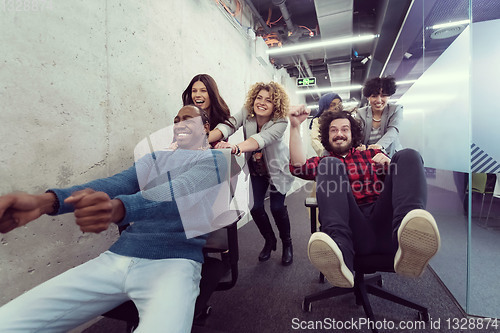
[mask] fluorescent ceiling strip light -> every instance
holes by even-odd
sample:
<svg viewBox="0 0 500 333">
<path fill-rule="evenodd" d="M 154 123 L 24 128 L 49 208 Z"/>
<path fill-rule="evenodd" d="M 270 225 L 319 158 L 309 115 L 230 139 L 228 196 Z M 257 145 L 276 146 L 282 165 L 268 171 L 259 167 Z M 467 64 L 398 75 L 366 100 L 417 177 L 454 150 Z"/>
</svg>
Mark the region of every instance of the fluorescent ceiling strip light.
<svg viewBox="0 0 500 333">
<path fill-rule="evenodd" d="M 322 41 L 305 43 L 295 44 L 289 46 L 277 47 L 266 50 L 266 54 L 273 55 L 287 53 L 294 53 L 313 49 L 314 48 L 324 48 L 332 46 L 345 44 L 366 41 L 379 37 L 379 34 L 373 35 L 366 35 L 354 37 L 350 37 L 331 39 Z"/>
<path fill-rule="evenodd" d="M 334 92 L 352 90 L 362 89 L 364 87 L 361 85 L 352 85 L 348 86 L 342 86 L 332 87 L 316 88 L 312 89 L 306 88 L 302 88 L 296 91 L 297 94 L 311 94 L 327 92 Z M 415 83 L 418 80 L 406 80 L 404 81 L 398 81 L 397 80 L 396 85 L 402 85 Z"/>
<path fill-rule="evenodd" d="M 413 83 L 417 82 L 416 78 L 415 80 L 409 80 L 397 81 L 396 84 L 397 85 L 414 84 Z"/>
<path fill-rule="evenodd" d="M 352 90 L 361 89 L 363 85 L 351 85 L 349 86 L 328 87 L 322 88 L 308 89 L 304 89 L 298 90 L 295 92 L 298 94 L 310 94 L 326 92 L 330 92 L 334 91 L 336 92 L 341 91 Z"/>
<path fill-rule="evenodd" d="M 445 23 L 434 25 L 428 28 L 429 29 L 438 29 L 452 27 L 467 24 L 471 23 L 470 22 L 470 20 L 466 19 L 468 20 L 464 20 L 458 21 Z"/>
<path fill-rule="evenodd" d="M 344 107 L 347 106 L 357 105 L 358 103 L 358 101 L 349 101 L 345 102 L 342 102 L 342 104 Z M 319 108 L 319 105 L 317 104 L 310 104 L 312 105 L 307 105 L 307 108 L 311 109 L 315 109 Z"/>
<path fill-rule="evenodd" d="M 398 42 L 407 19 L 414 3 L 414 0 L 412 0 L 412 1 L 405 15 L 405 17 L 402 24 L 401 24 L 400 28 L 389 53 L 389 54 L 386 59 L 383 67 L 380 73 L 385 73 L 386 68 L 389 62 L 397 43 Z"/>
</svg>

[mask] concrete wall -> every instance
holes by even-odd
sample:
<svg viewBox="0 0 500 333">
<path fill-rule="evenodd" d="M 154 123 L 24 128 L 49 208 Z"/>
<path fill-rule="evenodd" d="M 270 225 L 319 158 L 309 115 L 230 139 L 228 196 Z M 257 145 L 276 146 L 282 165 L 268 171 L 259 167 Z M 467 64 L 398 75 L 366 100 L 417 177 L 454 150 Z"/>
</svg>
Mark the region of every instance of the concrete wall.
<svg viewBox="0 0 500 333">
<path fill-rule="evenodd" d="M 170 124 L 181 105 L 181 93 L 196 73 L 210 73 L 218 83 L 221 93 L 233 111 L 241 107 L 247 90 L 253 82 L 275 79 L 286 86 L 294 103 L 298 102 L 293 92 L 294 82 L 282 71 L 275 71 L 271 65 L 259 62 L 256 57 L 262 48 L 262 40 L 247 37 L 245 28 L 232 21 L 213 0 L 164 1 L 141 1 L 94 0 L 76 1 L 48 0 L 46 8 L 0 8 L 0 143 L 0 194 L 16 191 L 39 193 L 50 187 L 64 187 L 111 175 L 132 164 L 134 146 L 145 136 Z M 37 221 L 0 237 L 0 305 L 38 284 L 101 253 L 117 238 L 116 228 L 100 234 L 82 234 L 74 223 L 72 216 L 68 215 L 54 218 L 45 216 Z"/>
</svg>

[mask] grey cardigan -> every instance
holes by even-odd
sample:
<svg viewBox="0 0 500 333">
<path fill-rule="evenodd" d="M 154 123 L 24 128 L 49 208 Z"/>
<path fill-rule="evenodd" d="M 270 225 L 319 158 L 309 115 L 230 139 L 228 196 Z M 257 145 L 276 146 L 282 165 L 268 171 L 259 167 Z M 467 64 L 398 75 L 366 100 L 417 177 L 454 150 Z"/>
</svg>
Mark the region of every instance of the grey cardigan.
<svg viewBox="0 0 500 333">
<path fill-rule="evenodd" d="M 288 124 L 287 118 L 271 120 L 264 124 L 260 132 L 257 132 L 257 122 L 255 117 L 251 117 L 244 106 L 241 110 L 230 118 L 230 122 L 234 125 L 234 129 L 229 126 L 221 123 L 216 126 L 222 133 L 225 140 L 236 131 L 241 126 L 243 126 L 244 139 L 252 138 L 256 140 L 265 157 L 265 159 L 270 176 L 271 182 L 281 194 L 286 194 L 290 189 L 294 180 L 289 170 L 289 149 L 283 140 L 283 136 Z M 251 152 L 245 154 L 246 162 L 251 156 Z"/>
<path fill-rule="evenodd" d="M 376 144 L 381 145 L 390 158 L 393 156 L 395 152 L 402 149 L 399 139 L 399 129 L 403 116 L 403 106 L 395 104 L 387 104 L 382 114 L 381 121 L 381 127 L 384 134 L 383 135 Z M 367 106 L 362 108 L 358 109 L 357 114 L 361 121 L 363 129 L 362 144 L 367 144 L 370 136 L 371 126 L 373 118 L 371 106 Z"/>
</svg>

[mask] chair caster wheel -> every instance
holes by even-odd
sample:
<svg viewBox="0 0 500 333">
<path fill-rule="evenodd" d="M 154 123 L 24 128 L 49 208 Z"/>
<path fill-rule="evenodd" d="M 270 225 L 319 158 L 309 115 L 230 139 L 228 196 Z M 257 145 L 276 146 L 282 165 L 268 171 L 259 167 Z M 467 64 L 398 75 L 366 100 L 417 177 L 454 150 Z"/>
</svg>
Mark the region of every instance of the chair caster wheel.
<svg viewBox="0 0 500 333">
<path fill-rule="evenodd" d="M 426 312 L 418 312 L 417 317 L 419 321 L 429 322 L 429 314 Z"/>
<path fill-rule="evenodd" d="M 205 316 L 207 317 L 211 314 L 212 310 L 212 307 L 211 306 L 207 306 L 205 310 Z"/>
<path fill-rule="evenodd" d="M 305 299 L 304 301 L 303 299 L 302 306 L 302 310 L 305 312 L 311 312 L 312 310 L 312 303 L 308 302 L 306 303 Z"/>
<path fill-rule="evenodd" d="M 193 320 L 193 324 L 199 326 L 204 326 L 206 321 L 206 320 L 211 313 L 212 312 L 212 308 L 211 306 L 207 306 L 197 314 L 195 316 Z"/>
</svg>

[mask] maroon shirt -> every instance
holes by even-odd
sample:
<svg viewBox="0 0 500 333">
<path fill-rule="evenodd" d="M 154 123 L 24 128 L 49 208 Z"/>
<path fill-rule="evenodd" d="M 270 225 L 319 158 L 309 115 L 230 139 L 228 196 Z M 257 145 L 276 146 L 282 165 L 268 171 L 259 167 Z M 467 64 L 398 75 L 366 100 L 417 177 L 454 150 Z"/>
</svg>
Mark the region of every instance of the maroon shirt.
<svg viewBox="0 0 500 333">
<path fill-rule="evenodd" d="M 384 186 L 385 173 L 387 169 L 373 162 L 372 158 L 377 154 L 383 152 L 378 149 L 372 149 L 361 151 L 351 148 L 347 155 L 343 157 L 330 152 L 330 156 L 340 159 L 346 165 L 346 170 L 354 197 L 358 205 L 376 201 Z M 309 158 L 303 166 L 296 167 L 291 164 L 289 166 L 291 174 L 300 178 L 308 180 L 315 180 L 318 172 L 318 165 L 323 157 L 315 157 Z"/>
</svg>

